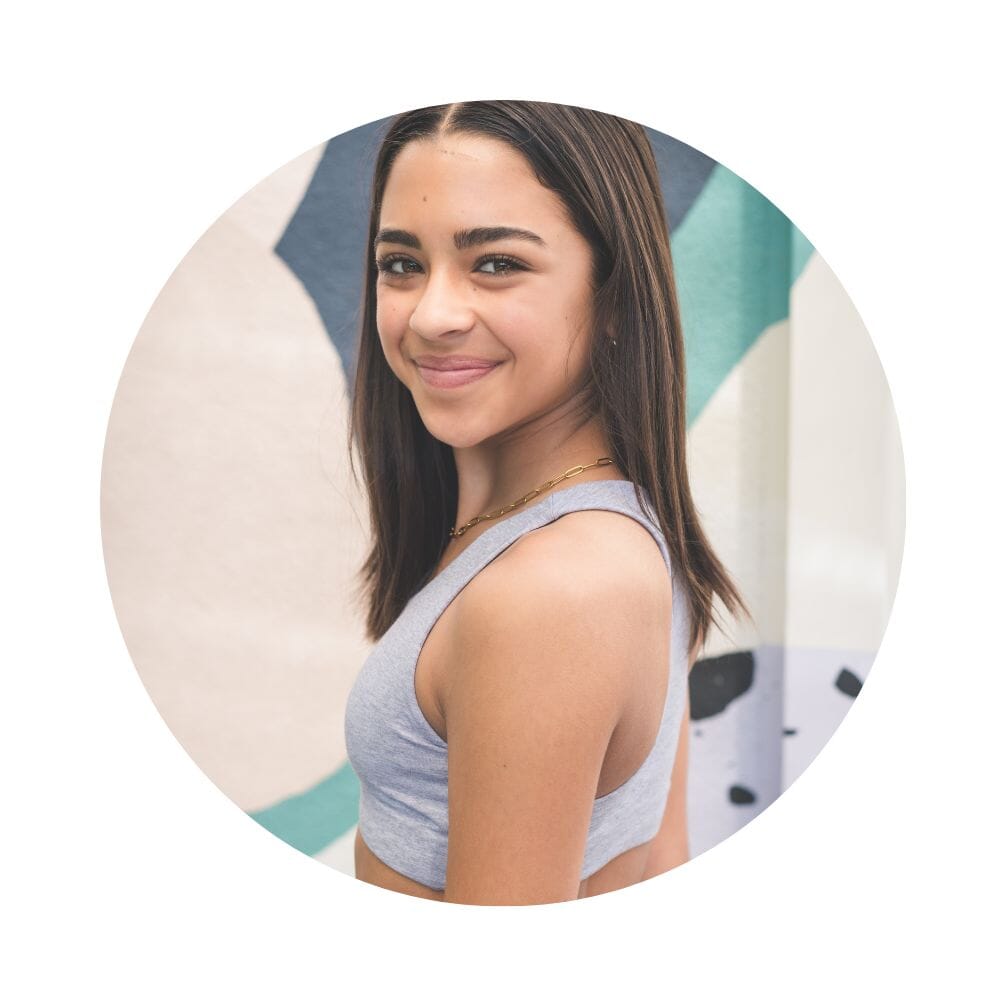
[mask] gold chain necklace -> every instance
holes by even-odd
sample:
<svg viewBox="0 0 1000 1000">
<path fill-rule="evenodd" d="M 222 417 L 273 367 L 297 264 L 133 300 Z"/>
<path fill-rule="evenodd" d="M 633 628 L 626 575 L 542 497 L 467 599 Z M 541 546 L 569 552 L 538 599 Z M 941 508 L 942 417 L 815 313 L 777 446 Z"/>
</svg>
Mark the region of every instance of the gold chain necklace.
<svg viewBox="0 0 1000 1000">
<path fill-rule="evenodd" d="M 523 497 L 511 504 L 501 507 L 494 512 L 478 515 L 459 528 L 449 528 L 450 537 L 455 538 L 460 537 L 470 528 L 485 520 L 495 519 L 507 513 L 533 499 L 542 492 L 551 488 L 563 480 L 573 477 L 593 467 L 614 464 L 613 460 L 608 457 L 603 457 L 588 465 L 578 465 L 568 470 L 556 479 L 548 481 L 539 487 L 531 491 Z"/>
</svg>

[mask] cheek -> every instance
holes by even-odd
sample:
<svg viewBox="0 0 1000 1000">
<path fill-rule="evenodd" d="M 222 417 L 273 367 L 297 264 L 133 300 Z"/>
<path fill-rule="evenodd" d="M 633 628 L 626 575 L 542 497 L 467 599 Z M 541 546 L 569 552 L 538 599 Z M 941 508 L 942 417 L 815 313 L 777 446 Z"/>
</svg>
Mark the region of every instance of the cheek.
<svg viewBox="0 0 1000 1000">
<path fill-rule="evenodd" d="M 398 346 L 405 326 L 404 316 L 398 305 L 394 305 L 380 296 L 376 303 L 376 310 L 375 315 L 376 325 L 383 348 L 389 351 Z"/>
<path fill-rule="evenodd" d="M 566 377 L 567 367 L 571 371 L 587 361 L 589 344 L 585 303 L 563 298 L 557 301 L 542 299 L 536 302 L 520 304 L 518 308 L 505 310 L 502 323 L 493 327 L 495 333 L 522 366 L 522 376 L 528 384 L 541 388 Z"/>
</svg>

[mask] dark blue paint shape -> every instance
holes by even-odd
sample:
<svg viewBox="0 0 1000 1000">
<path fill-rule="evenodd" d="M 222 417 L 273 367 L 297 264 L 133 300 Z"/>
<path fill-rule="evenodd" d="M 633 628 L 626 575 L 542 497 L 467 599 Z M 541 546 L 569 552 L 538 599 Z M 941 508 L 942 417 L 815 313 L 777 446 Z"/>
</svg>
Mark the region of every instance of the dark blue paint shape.
<svg viewBox="0 0 1000 1000">
<path fill-rule="evenodd" d="M 739 785 L 732 785 L 729 789 L 729 799 L 732 804 L 741 805 L 753 804 L 756 800 L 756 794 L 746 787 Z"/>
<path fill-rule="evenodd" d="M 843 693 L 855 699 L 862 689 L 862 680 L 848 668 L 844 667 L 840 671 L 835 681 L 834 686 Z"/>
<path fill-rule="evenodd" d="M 691 720 L 695 721 L 719 714 L 736 698 L 742 695 L 752 686 L 754 671 L 754 657 L 751 651 L 741 651 L 716 657 L 701 659 L 695 663 L 690 673 L 689 683 Z"/>
<path fill-rule="evenodd" d="M 716 164 L 714 160 L 692 147 L 672 137 L 649 128 L 644 129 L 654 151 L 665 204 L 669 232 L 674 233 L 683 221 L 688 211 L 699 196 Z"/>
<path fill-rule="evenodd" d="M 378 146 L 389 119 L 382 119 L 342 134 L 328 142 L 307 189 L 274 250 L 303 285 L 315 304 L 325 328 L 340 357 L 350 387 L 353 381 L 365 256 L 371 179 Z"/>
</svg>

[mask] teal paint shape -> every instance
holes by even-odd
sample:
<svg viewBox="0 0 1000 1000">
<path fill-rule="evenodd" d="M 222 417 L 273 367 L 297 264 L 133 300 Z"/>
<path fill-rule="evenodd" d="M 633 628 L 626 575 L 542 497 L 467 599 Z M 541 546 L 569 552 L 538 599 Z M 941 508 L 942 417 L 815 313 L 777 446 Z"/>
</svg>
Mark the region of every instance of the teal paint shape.
<svg viewBox="0 0 1000 1000">
<path fill-rule="evenodd" d="M 790 286 L 805 265 L 811 246 L 777 207 L 746 182 L 718 163 L 671 241 L 687 360 L 687 426 L 692 425 L 717 389 L 767 327 L 788 317 Z"/>
<path fill-rule="evenodd" d="M 270 807 L 249 814 L 256 822 L 287 843 L 308 855 L 315 855 L 357 824 L 360 790 L 359 781 L 349 762 L 345 762 L 337 771 L 305 792 L 285 799 Z"/>
</svg>

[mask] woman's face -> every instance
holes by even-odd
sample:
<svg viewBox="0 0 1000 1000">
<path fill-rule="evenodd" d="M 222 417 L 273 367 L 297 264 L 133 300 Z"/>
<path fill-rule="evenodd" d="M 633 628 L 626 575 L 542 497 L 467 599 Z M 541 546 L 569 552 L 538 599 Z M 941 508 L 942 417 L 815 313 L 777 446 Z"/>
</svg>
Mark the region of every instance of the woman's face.
<svg viewBox="0 0 1000 1000">
<path fill-rule="evenodd" d="M 588 366 L 592 313 L 591 248 L 569 221 L 560 199 L 536 180 L 527 161 L 505 143 L 481 136 L 454 135 L 410 142 L 396 157 L 384 192 L 375 249 L 379 270 L 377 285 L 377 328 L 387 363 L 411 393 L 426 428 L 435 438 L 456 448 L 471 447 L 508 431 L 526 428 L 572 398 Z"/>
</svg>

